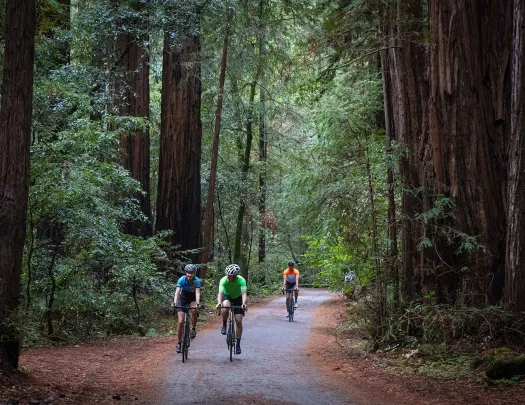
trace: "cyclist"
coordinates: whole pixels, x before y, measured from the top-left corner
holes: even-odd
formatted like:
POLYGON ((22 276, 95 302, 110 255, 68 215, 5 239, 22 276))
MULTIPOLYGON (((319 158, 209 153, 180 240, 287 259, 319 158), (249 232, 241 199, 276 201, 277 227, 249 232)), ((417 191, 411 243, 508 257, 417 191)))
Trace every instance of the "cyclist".
MULTIPOLYGON (((287 290, 294 289, 295 300, 294 303, 295 308, 297 308, 298 304, 299 275, 299 271, 294 268, 295 262, 291 260, 288 263, 288 267, 283 273, 283 286, 282 288, 287 290)), ((288 292, 286 294, 286 308, 288 308, 288 303, 292 293, 288 292)))
MULTIPOLYGON (((240 267, 236 264, 231 264, 225 268, 225 276, 220 280, 217 301, 217 309, 223 306, 242 306, 242 308, 235 308, 234 312, 236 324, 236 354, 241 354, 241 348, 240 344, 243 330, 242 322, 244 314, 247 308, 247 288, 246 281, 243 277, 239 275, 240 271, 240 267)), ((224 336, 226 334, 227 322, 230 309, 225 309, 222 314, 223 326, 222 324, 221 332, 224 336)))
MULTIPOLYGON (((190 337, 192 340, 197 335, 195 329, 198 316, 197 308, 200 302, 200 295, 201 281, 195 274, 197 270, 197 266, 192 264, 185 265, 185 275, 179 278, 176 288, 174 299, 174 306, 182 307, 189 304, 192 309, 190 337)), ((177 332, 178 338, 178 342, 176 346, 176 352, 181 353, 181 343, 184 318, 184 313, 182 308, 177 308, 178 316, 178 328, 177 332)))

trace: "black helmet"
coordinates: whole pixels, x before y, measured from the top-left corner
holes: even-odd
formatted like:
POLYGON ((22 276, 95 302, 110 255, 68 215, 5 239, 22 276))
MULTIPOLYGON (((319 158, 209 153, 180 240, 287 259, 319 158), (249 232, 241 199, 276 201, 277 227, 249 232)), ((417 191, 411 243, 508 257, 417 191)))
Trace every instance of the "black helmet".
POLYGON ((184 269, 185 272, 191 273, 195 274, 197 269, 197 267, 193 264, 187 264, 184 269))
POLYGON ((295 264, 295 262, 291 260, 289 261, 288 262, 288 266, 294 266, 295 264))

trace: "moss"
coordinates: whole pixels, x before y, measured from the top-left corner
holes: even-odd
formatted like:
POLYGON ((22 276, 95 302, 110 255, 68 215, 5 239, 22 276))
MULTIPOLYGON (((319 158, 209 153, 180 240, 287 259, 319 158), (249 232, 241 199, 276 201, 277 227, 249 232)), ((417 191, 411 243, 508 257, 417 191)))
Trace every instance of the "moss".
POLYGON ((486 374, 488 378, 494 380, 509 379, 515 376, 525 375, 525 356, 515 352, 507 348, 503 347, 488 352, 485 358, 484 363, 486 370, 486 374))

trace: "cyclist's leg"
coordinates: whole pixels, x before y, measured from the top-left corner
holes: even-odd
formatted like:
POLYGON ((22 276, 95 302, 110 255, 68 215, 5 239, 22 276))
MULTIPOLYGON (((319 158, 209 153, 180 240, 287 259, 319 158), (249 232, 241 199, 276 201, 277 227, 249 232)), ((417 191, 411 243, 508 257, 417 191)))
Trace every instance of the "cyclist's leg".
POLYGON ((191 309, 191 327, 190 336, 192 339, 195 338, 196 334, 195 328, 196 328, 197 321, 198 317, 198 313, 196 301, 192 301, 190 305, 191 309))
POLYGON ((236 326, 236 338, 239 339, 242 337, 243 326, 242 322, 243 320, 243 316, 242 314, 238 314, 236 313, 234 317, 235 318, 236 326))
MULTIPOLYGON (((226 308, 221 311, 223 324, 221 330, 221 332, 224 336, 226 333, 226 327, 229 314, 230 308, 226 308)), ((231 306, 231 303, 229 299, 224 299, 222 303, 222 306, 226 306, 227 307, 231 306)))
POLYGON ((294 292, 295 298, 295 306, 297 309, 298 295, 298 290, 297 288, 294 292))

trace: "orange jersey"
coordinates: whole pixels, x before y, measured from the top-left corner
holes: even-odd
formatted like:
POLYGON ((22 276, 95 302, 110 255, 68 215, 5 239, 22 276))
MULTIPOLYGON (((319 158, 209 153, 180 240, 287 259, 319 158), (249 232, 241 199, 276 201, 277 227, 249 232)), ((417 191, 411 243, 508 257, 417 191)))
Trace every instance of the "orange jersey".
POLYGON ((297 269, 289 270, 289 268, 287 268, 283 273, 283 275, 286 279, 287 282, 292 283, 296 283, 296 280, 299 275, 299 271, 297 269))

